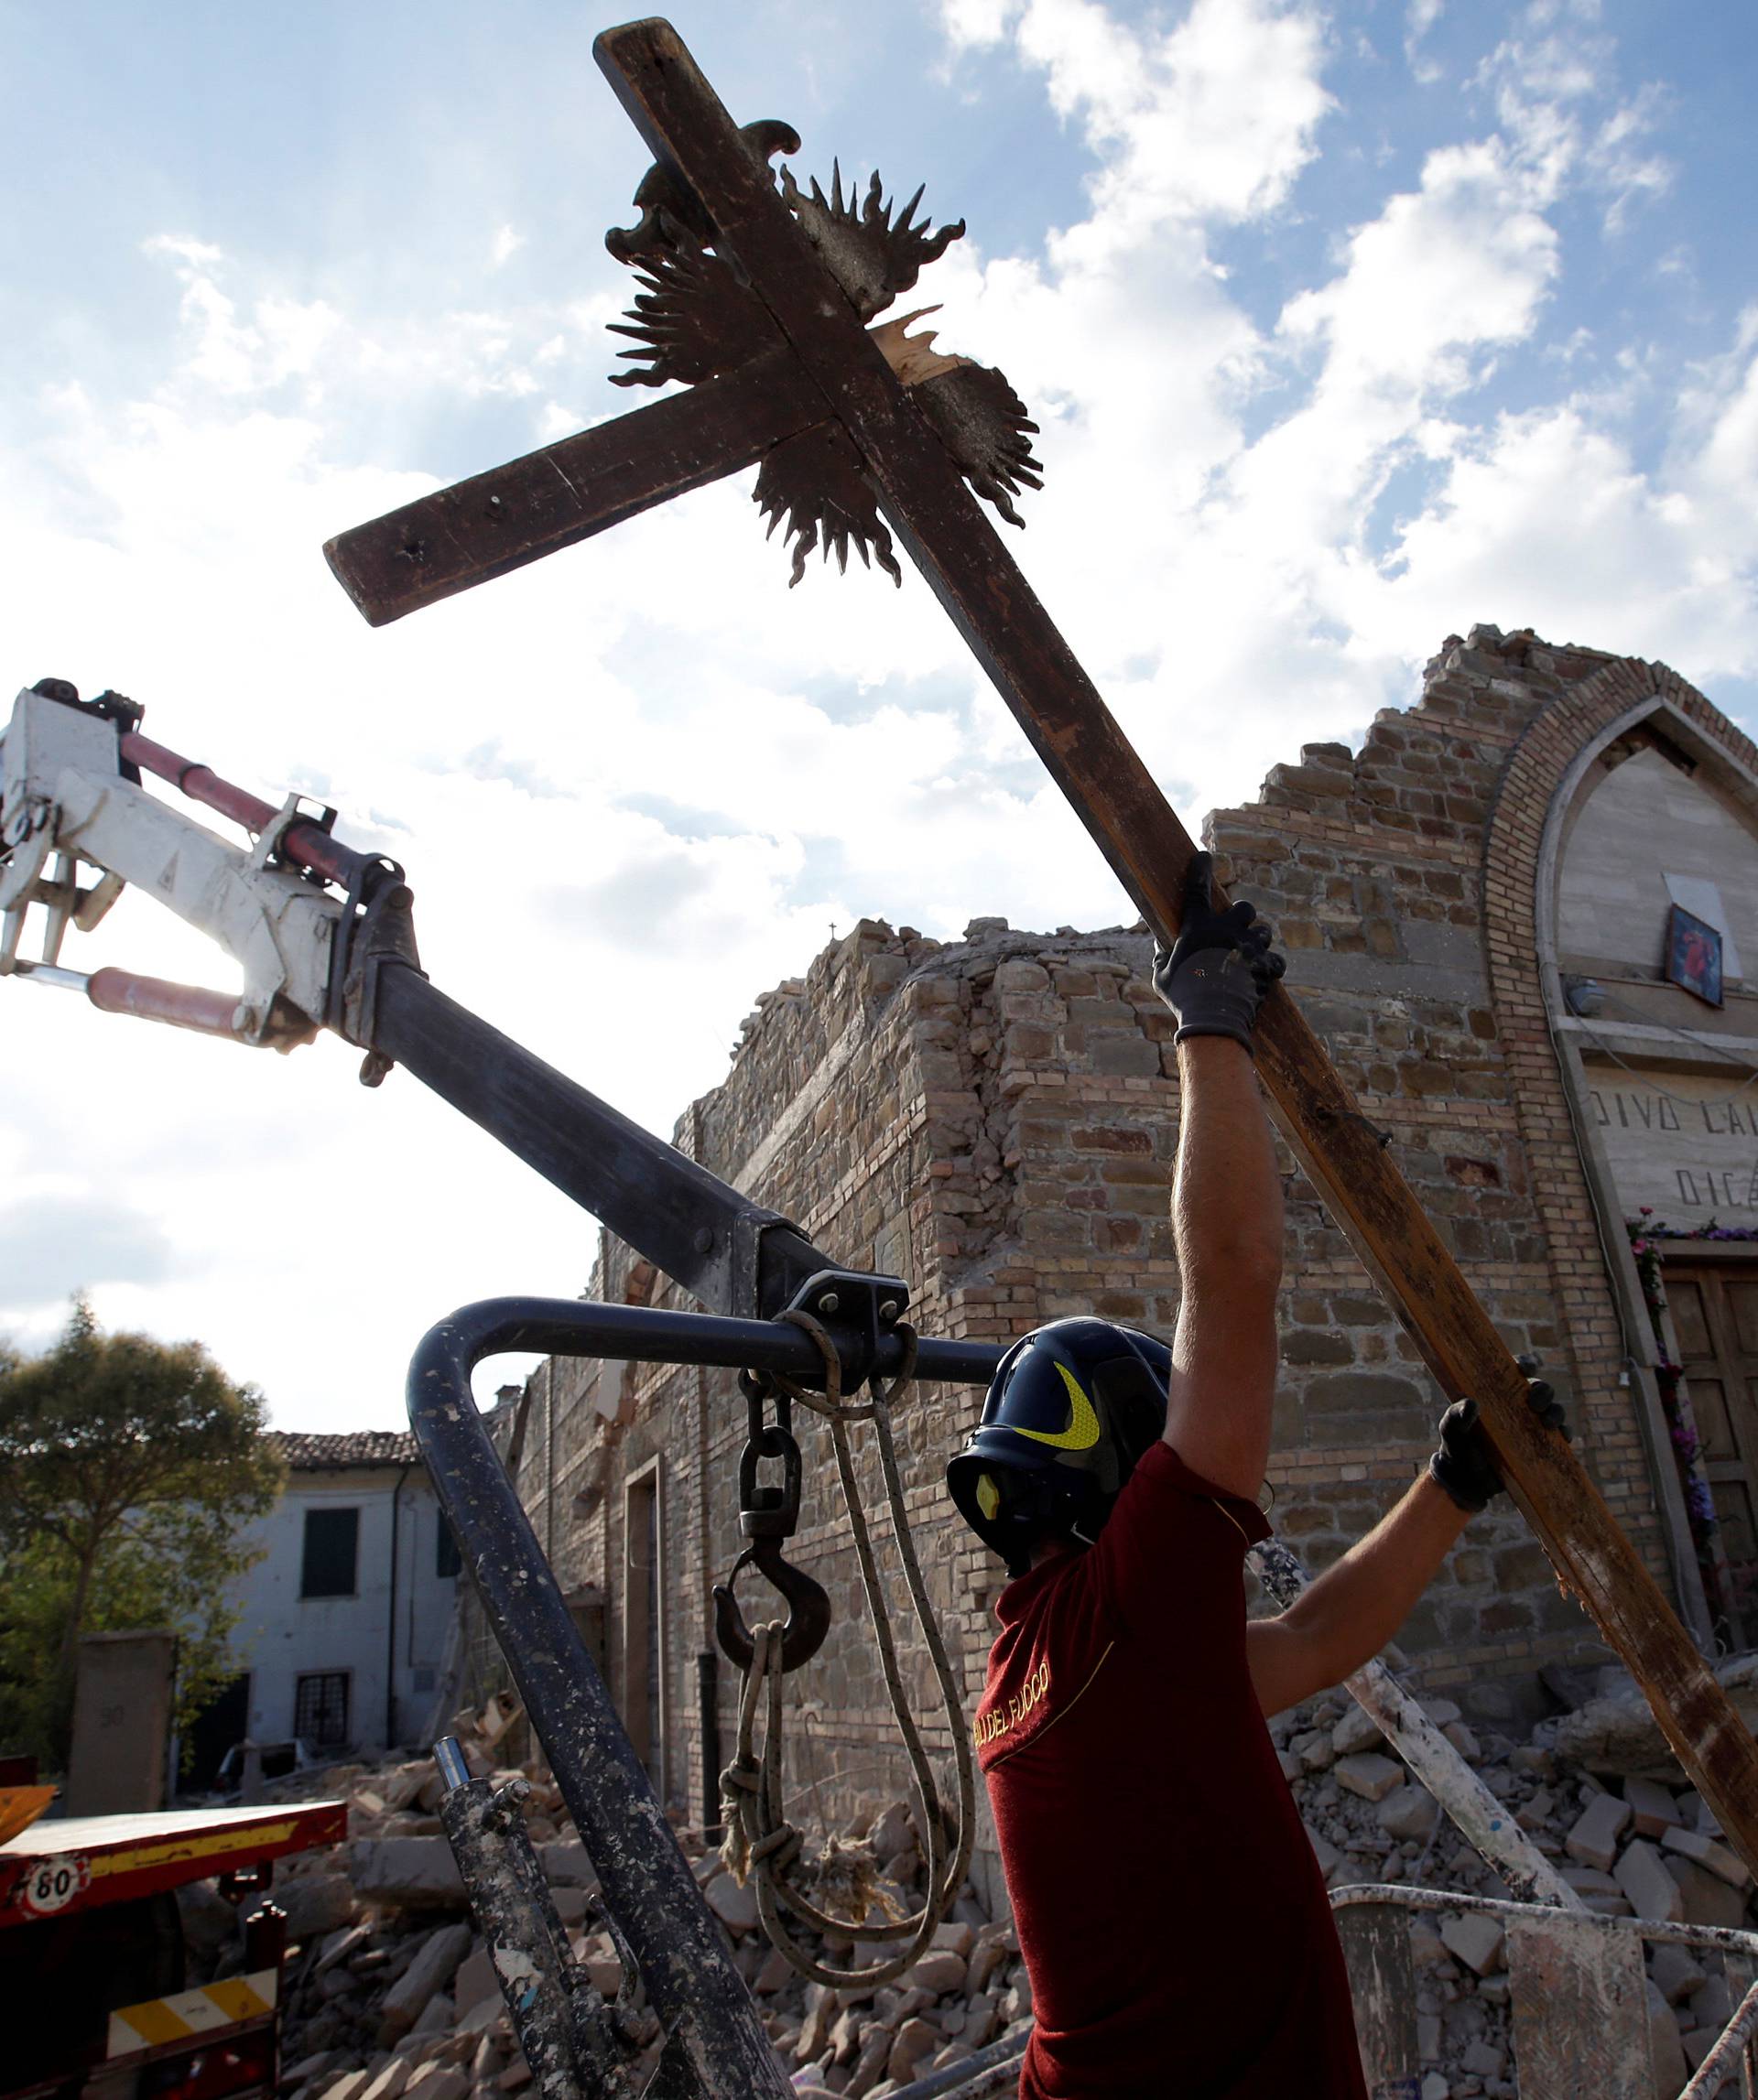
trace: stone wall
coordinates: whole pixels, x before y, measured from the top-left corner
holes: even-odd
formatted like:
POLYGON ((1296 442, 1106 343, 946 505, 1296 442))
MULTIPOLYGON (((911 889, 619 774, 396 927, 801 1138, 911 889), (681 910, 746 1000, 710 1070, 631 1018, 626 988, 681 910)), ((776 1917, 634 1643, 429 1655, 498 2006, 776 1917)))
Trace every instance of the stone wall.
MULTIPOLYGON (((1484 936, 1485 902, 1505 881, 1488 840, 1509 756, 1551 698, 1609 660, 1488 631, 1451 643, 1427 668, 1419 707, 1382 712, 1355 754, 1342 745, 1308 746, 1299 765, 1274 769, 1258 805, 1213 817, 1209 833, 1232 881, 1274 919, 1289 961, 1287 982, 1512 1348, 1538 1354, 1579 1427, 1577 1446, 1658 1576, 1666 1577, 1629 1393, 1619 1382, 1622 1351, 1590 1215, 1549 1214, 1520 1117, 1518 1054, 1498 1006, 1484 936)), ((1304 1185, 1290 1205, 1285 1369, 1277 1417, 1278 1530, 1311 1564, 1326 1564, 1387 1506, 1430 1448, 1440 1397, 1342 1238, 1304 1185)), ((1427 1685, 1451 1688, 1476 1715, 1493 1719, 1532 1701, 1531 1672, 1590 1647, 1592 1629, 1554 1586, 1543 1553, 1505 1505, 1479 1520, 1407 1623, 1401 1640, 1427 1685)), ((1516 850, 1536 861, 1544 810, 1523 811, 1516 850)))
MULTIPOLYGON (((1578 1447, 1657 1577, 1670 1579, 1637 1389, 1621 1382, 1626 1349, 1550 1044, 1531 1005, 1537 861, 1558 774, 1557 713, 1615 707, 1625 683, 1668 681, 1711 729, 1720 719, 1668 672, 1480 629, 1429 665, 1419 706, 1376 719, 1359 753, 1323 744, 1272 773, 1259 803, 1210 819, 1223 877, 1275 921, 1295 992, 1513 1346, 1537 1351, 1579 1425, 1578 1447)), ((841 1261, 906 1274, 924 1333, 1006 1338, 1050 1316, 1089 1310, 1167 1331, 1179 1297, 1167 1212, 1178 1109, 1169 1018, 1147 983, 1148 943, 1140 930, 1026 935, 982 919, 950 945, 867 921, 757 1006, 723 1085, 692 1107, 676 1133, 680 1148, 798 1222, 841 1261)), ((602 1605, 609 1678, 627 1713, 639 1705, 643 1658, 624 1652, 632 1583, 628 1495, 653 1478, 662 1514, 661 1744, 652 1759, 667 1801, 699 1815, 704 1791, 696 1659, 710 1644, 707 1589, 738 1551, 732 1491, 744 1407, 724 1374, 551 1363, 536 1375, 520 1488, 566 1587, 602 1605)), ((1429 1452, 1441 1399, 1345 1241, 1285 1154, 1289 1233, 1272 1478, 1276 1527, 1312 1566, 1324 1565, 1388 1508, 1429 1452)), ((1504 1509, 1477 1522, 1401 1636, 1416 1681, 1492 1721, 1535 1711, 1540 1667, 1603 1654, 1516 1516, 1504 1509)), ((806 1820, 836 1821, 901 1792, 904 1778, 822 1431, 805 1427, 807 1515, 792 1552, 831 1592, 837 1624, 818 1660, 796 1681, 792 1770, 806 1820)), ((1003 1575, 951 1516, 940 1478, 980 1396, 928 1388, 900 1416, 911 1527, 973 1698, 1003 1575)), ((670 1304, 677 1294, 624 1247, 605 1241, 588 1294, 670 1304)), ((722 1749, 732 1743, 733 1688, 722 1665, 718 1708, 722 1749)), ((906 1646, 918 1707, 928 1709, 926 1660, 906 1646)), ((929 1714, 928 1741, 944 1759, 947 1737, 929 1714)))

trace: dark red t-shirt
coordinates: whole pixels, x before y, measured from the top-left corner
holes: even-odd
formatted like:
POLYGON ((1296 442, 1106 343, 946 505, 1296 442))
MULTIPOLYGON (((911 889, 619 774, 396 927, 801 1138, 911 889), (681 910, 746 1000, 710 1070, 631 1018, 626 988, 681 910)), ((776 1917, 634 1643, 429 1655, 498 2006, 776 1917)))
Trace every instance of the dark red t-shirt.
POLYGON ((1346 1977, 1321 1877, 1254 1697, 1246 1665, 1243 1553, 1269 1530, 1256 1507, 1204 1481, 1162 1443, 1143 1456, 1093 1547, 1056 1556, 1007 1586, 974 1732, 1034 1998, 1035 2031, 1023 2068, 1020 2100, 1366 2100, 1346 1977))

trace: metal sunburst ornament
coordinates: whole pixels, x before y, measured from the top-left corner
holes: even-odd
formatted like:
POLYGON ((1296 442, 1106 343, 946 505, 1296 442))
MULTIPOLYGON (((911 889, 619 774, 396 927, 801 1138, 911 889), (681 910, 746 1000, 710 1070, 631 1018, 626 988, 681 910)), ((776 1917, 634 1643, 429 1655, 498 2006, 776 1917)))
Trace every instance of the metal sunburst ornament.
MULTIPOLYGON (((617 385, 697 384, 743 366, 778 342, 776 327, 764 305, 714 249, 712 230, 694 200, 657 164, 635 190, 639 222, 606 234, 608 252, 635 270, 642 288, 615 330, 634 345, 619 353, 632 367, 612 376, 617 385)), ((973 492, 1015 526, 1024 525, 1012 499, 1026 487, 1040 488, 1042 470, 1030 447, 1036 426, 1000 370, 935 350, 933 330, 909 335, 910 324, 939 309, 929 306, 868 330, 973 492)), ((815 179, 805 190, 784 168, 778 192, 863 321, 871 323, 965 232, 962 220, 933 229, 930 218, 917 219, 922 188, 896 210, 875 169, 863 192, 844 184, 837 163, 828 196, 815 179)), ((774 446, 762 459, 754 500, 792 548, 791 588, 815 548, 845 570, 850 548, 901 582, 901 571, 860 453, 835 421, 826 420, 774 446)), ((767 119, 742 128, 741 137, 759 162, 799 150, 793 127, 767 119)))

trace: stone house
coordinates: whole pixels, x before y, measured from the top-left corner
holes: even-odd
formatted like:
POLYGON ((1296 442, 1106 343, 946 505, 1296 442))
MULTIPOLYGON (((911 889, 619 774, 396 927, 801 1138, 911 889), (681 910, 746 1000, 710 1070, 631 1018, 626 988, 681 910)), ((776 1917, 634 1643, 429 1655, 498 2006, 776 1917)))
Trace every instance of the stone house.
POLYGON ((321 1757, 413 1742, 428 1720, 454 1614, 460 1558, 409 1432, 271 1433, 288 1467, 287 1484, 274 1510, 250 1530, 264 1556, 238 1580, 240 1616, 232 1644, 239 1673, 195 1724, 195 1784, 206 1783, 227 1749, 246 1739, 269 1748, 268 1770, 275 1767, 274 1747, 302 1741, 321 1757))
MULTIPOLYGON (((1208 820, 1223 876, 1275 922, 1293 990, 1514 1348, 1535 1350, 1569 1405, 1579 1449, 1611 1506, 1706 1650, 1758 1642, 1751 1502, 1758 1432, 1758 990, 1741 973, 1758 948, 1758 752, 1708 700, 1666 667, 1479 627, 1428 665, 1418 705, 1380 714, 1359 750, 1321 744, 1272 772, 1257 802, 1208 820)), ((947 945, 867 920, 757 1005, 723 1084, 690 1107, 676 1132, 680 1148, 799 1223, 846 1263, 908 1277, 922 1332, 1004 1339, 1052 1316, 1088 1310, 1167 1332, 1179 1303, 1167 1204, 1178 1115, 1170 1020, 1148 984, 1149 943, 1138 929, 1025 934, 990 918, 947 945)), ((552 1360, 528 1384, 517 1479, 526 1504, 663 1797, 695 1818, 711 1817, 715 1743, 731 1746, 736 1687, 712 1660, 709 1589, 738 1552, 732 1487, 744 1410, 725 1373, 552 1360)), ((1315 1569, 1371 1526, 1427 1456, 1442 1401, 1345 1240, 1285 1154, 1289 1205, 1281 1382, 1271 1476, 1277 1530, 1315 1569)), ((1413 1681, 1489 1721, 1530 1717, 1546 1707, 1542 1672, 1605 1656, 1517 1516, 1503 1505, 1477 1521, 1400 1636, 1413 1681)), ((791 1770, 806 1822, 834 1822, 905 1787, 822 1430, 805 1427, 807 1510, 792 1553, 830 1592, 837 1622, 820 1654, 792 1683, 791 1770)), ((974 1703, 1003 1570, 957 1522, 940 1479, 981 1395, 933 1387, 899 1414, 911 1526, 974 1703)), ((587 1296, 673 1303, 674 1287, 607 1236, 587 1296)), ((910 1679, 937 1748, 925 1659, 910 1652, 910 1679)))

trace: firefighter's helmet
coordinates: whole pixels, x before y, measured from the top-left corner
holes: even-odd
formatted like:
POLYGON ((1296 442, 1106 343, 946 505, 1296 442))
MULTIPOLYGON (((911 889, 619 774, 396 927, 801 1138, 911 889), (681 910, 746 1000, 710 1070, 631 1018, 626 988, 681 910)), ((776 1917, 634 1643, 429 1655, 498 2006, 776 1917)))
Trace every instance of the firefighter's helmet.
POLYGON ((1049 1323, 1023 1337, 1004 1357, 986 1396, 979 1423, 947 1469, 950 1492, 967 1522, 1019 1575, 1041 1540, 1060 1534, 1087 1544, 1095 1540, 1136 1461, 1164 1434, 1171 1359, 1167 1347, 1150 1336, 1096 1317, 1073 1317, 1049 1323))

